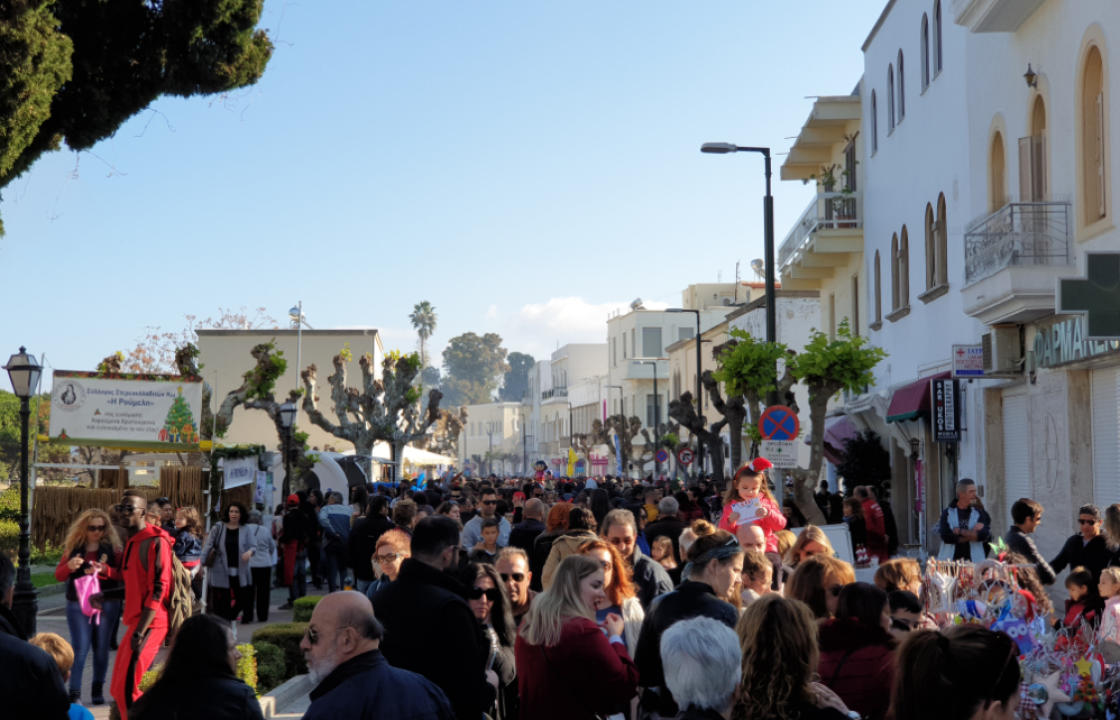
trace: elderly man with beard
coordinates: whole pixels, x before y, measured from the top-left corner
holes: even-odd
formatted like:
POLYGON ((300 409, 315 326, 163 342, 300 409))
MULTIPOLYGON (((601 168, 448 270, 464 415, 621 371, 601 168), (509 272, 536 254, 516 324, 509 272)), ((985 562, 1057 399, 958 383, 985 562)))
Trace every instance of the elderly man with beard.
POLYGON ((379 649, 384 631, 367 597, 355 591, 342 591, 329 594, 316 605, 300 647, 309 669, 309 679, 317 686, 310 693, 311 704, 302 720, 336 720, 343 717, 356 720, 454 720, 455 716, 445 694, 435 684, 418 674, 390 666, 379 649))

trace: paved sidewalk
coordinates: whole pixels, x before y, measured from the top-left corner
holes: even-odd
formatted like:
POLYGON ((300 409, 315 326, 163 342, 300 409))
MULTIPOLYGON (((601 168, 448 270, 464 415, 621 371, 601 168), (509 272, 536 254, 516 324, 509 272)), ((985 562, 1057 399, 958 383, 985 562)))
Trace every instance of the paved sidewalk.
MULTIPOLYGON (((69 642, 70 634, 66 621, 65 606, 65 594, 59 593, 39 596, 39 611, 37 617, 37 632, 56 632, 69 642)), ((82 682, 82 704, 89 708, 96 720, 107 720, 109 716, 109 705, 94 706, 90 704, 93 669, 92 651, 86 660, 82 682)), ((268 624, 290 622, 293 614, 291 610, 278 610, 278 606, 286 602, 288 595, 288 588, 274 588, 271 595, 270 611, 268 624)), ((247 625, 235 624, 236 637, 239 643, 249 642, 254 631, 266 624, 258 621, 247 625)), ((109 687, 116 653, 111 651, 104 692, 107 702, 109 699, 109 687)), ((163 648, 153 663, 158 664, 164 661, 168 648, 163 648)), ((309 594, 320 594, 319 590, 309 587, 309 594)), ((123 637, 124 631, 123 626, 118 634, 118 638, 123 637)), ((304 711, 300 709, 295 717, 300 717, 304 711)))

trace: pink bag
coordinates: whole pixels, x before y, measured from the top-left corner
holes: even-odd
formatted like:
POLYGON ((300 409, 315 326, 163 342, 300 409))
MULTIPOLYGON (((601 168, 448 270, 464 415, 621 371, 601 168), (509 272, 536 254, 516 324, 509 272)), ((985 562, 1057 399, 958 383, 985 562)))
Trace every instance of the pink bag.
POLYGON ((97 573, 91 573, 80 576, 74 580, 74 586, 77 597, 82 613, 91 619, 91 623, 95 624, 99 624, 101 611, 93 607, 90 603, 90 597, 96 594, 100 593, 100 583, 97 573))

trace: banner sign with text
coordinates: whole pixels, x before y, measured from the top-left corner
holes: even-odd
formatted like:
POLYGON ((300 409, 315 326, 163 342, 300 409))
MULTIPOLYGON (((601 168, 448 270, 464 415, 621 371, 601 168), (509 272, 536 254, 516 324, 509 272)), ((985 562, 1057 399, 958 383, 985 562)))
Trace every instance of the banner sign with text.
POLYGON ((73 446, 84 445, 149 449, 161 451, 197 450, 201 439, 199 428, 202 400, 202 380, 171 375, 104 374, 56 370, 53 375, 50 421, 50 437, 73 446))
POLYGON ((960 408, 958 400, 958 380, 952 379, 940 379, 931 381, 931 405, 933 412, 934 438, 936 442, 957 442, 961 440, 960 417, 960 408))

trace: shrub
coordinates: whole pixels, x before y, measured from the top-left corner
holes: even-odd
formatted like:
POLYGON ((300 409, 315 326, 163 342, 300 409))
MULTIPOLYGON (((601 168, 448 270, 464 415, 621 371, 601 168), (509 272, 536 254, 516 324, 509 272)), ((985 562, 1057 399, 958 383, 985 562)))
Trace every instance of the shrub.
POLYGON ((254 693, 257 694, 258 678, 258 665, 255 648, 250 642, 236 645, 238 651, 241 653, 241 657, 237 662, 236 674, 239 679, 253 689, 254 693))
POLYGON ((276 624, 263 627, 255 631, 252 638, 252 645, 258 645, 264 643, 275 645, 282 651, 284 662, 284 680, 306 672, 306 665, 299 644, 307 630, 307 623, 299 623, 293 622, 276 624))
POLYGON ((293 613, 293 622, 309 622, 314 609, 323 596, 317 595, 310 595, 299 598, 294 602, 293 613))
POLYGON ((280 647, 268 642, 261 641, 252 646, 256 652, 257 670, 257 689, 260 694, 267 693, 288 679, 285 675, 286 668, 284 652, 280 647))

